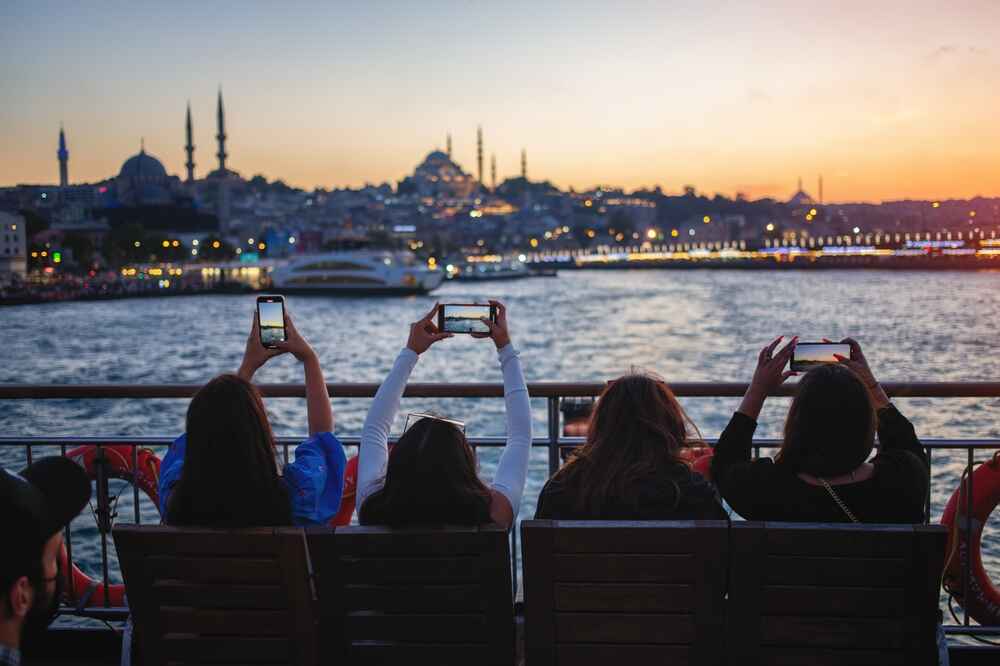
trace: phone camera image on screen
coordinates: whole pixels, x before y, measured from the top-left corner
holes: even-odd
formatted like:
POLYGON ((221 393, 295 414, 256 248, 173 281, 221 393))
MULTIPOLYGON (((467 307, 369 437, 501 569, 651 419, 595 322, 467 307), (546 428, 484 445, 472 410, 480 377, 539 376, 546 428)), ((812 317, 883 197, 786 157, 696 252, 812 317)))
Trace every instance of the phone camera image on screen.
POLYGON ((794 371, 805 371, 818 365, 833 363, 839 363, 836 354, 850 359, 851 353, 849 344, 833 343, 798 343, 794 349, 789 368, 794 371))
POLYGON ((490 329, 482 320, 483 318, 495 320, 495 315, 490 305, 468 304, 448 304, 440 306, 439 315, 439 328, 444 332, 465 334, 478 333, 489 333, 490 329))
POLYGON ((283 300, 277 297, 263 297, 257 301, 258 311, 260 338, 263 346, 273 348, 277 342, 286 340, 284 321, 284 311, 283 300))

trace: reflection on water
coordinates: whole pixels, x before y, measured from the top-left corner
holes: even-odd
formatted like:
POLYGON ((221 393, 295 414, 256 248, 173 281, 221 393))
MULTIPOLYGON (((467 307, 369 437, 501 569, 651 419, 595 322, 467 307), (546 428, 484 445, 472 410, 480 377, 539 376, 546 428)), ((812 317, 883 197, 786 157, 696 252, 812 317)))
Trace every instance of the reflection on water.
MULTIPOLYGON (((406 341, 409 323, 426 313, 434 301, 472 303, 498 298, 507 303, 511 330, 529 381, 602 381, 639 366, 672 381, 747 381, 759 348, 776 335, 800 335, 803 340, 852 336, 860 341, 877 376, 884 380, 972 381, 1000 379, 996 324, 1000 310, 1000 273, 685 271, 562 272, 558 278, 485 283, 447 283, 431 296, 392 299, 291 296, 286 303, 297 329, 316 347, 329 382, 379 382, 406 341)), ((253 296, 198 296, 126 301, 51 304, 0 309, 5 344, 0 383, 199 383, 238 367, 254 309, 253 296)), ((0 403, 0 426, 7 435, 176 435, 184 429, 185 400, 11 401, 0 403)), ((1000 399, 907 399, 896 401, 923 437, 1000 437, 1000 399)), ((421 358, 412 380, 426 382, 500 382, 501 377, 491 342, 458 336, 438 344, 421 358)), ((502 400, 407 399, 401 411, 431 411, 464 421, 471 436, 504 434, 502 400)), ((739 399, 696 398, 682 401, 706 437, 718 436, 739 399)), ((957 482, 965 457, 959 454, 935 454, 933 488, 936 519, 957 482)), ((276 434, 299 435, 307 430, 304 400, 270 399, 267 405, 276 434)), ((368 400, 334 400, 338 433, 360 433, 368 400)), ((257 376, 261 382, 300 382, 301 368, 289 355, 272 360, 257 376)), ((530 516, 547 470, 547 452, 536 450, 521 516, 530 516)), ((788 399, 771 399, 761 417, 758 436, 779 436, 788 399)), ((98 552, 92 520, 81 518, 76 551, 92 561, 98 552)), ((995 519, 987 529, 988 567, 1000 571, 1000 547, 995 519)), ((533 399, 536 434, 545 434, 545 402, 533 399)), ((490 477, 498 451, 481 452, 483 475, 490 477)), ((13 467, 23 460, 21 452, 0 452, 0 462, 13 467)), ((124 491, 118 513, 131 520, 131 493, 124 491)), ((143 510, 147 520, 156 520, 151 504, 143 510)))

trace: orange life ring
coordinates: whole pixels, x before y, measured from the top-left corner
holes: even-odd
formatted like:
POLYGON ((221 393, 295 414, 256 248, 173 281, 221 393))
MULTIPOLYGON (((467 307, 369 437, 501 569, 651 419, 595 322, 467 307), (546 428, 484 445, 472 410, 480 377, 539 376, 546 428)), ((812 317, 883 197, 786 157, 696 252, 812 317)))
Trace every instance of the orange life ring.
POLYGON ((972 517, 965 516, 968 499, 967 490, 967 473, 963 475, 959 486, 952 495, 941 518, 941 524, 949 527, 948 556, 942 581, 943 588, 957 600, 971 617, 984 626, 1000 624, 1000 590, 990 579, 983 565, 981 550, 982 533, 989 516, 1000 502, 1000 450, 989 460, 972 472, 972 517), (962 570, 969 564, 968 596, 964 597, 962 570), (967 530, 967 521, 971 519, 971 531, 967 530))
POLYGON ((707 446, 699 446, 695 447, 685 447, 680 450, 680 458, 689 464, 692 470, 700 474, 708 480, 711 480, 711 464, 714 453, 714 449, 707 446))
POLYGON ((347 463, 345 468, 344 483, 341 499, 340 507, 337 514, 330 520, 329 526, 345 526, 350 524, 355 509, 357 477, 358 457, 354 456, 347 463))
MULTIPOLYGON (((140 488, 159 510, 158 484, 159 480, 160 461, 154 452, 146 448, 138 448, 135 453, 137 466, 133 468, 133 446, 108 445, 99 447, 105 456, 107 477, 125 480, 140 488)), ((70 602, 80 608, 86 607, 125 606, 125 586, 121 584, 109 584, 105 596, 105 586, 87 575, 74 563, 71 569, 68 565, 68 555, 64 544, 60 556, 60 570, 65 572, 67 596, 70 602)), ((79 464, 92 480, 97 478, 97 461, 98 445, 85 445, 67 452, 66 456, 79 464)))

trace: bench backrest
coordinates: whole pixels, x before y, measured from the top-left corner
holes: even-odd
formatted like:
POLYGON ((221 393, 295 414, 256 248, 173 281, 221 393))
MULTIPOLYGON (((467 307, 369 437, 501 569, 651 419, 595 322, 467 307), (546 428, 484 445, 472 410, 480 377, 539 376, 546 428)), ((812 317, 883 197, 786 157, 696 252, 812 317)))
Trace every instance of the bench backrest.
POLYGON ((506 530, 496 526, 393 529, 374 527, 348 527, 306 530, 321 603, 320 614, 326 663, 414 664, 491 664, 511 666, 514 661, 515 640, 509 544, 506 530))
POLYGON ((155 526, 120 525, 112 529, 144 664, 255 663, 315 664, 317 660, 317 632, 313 608, 314 599, 303 530, 294 528, 239 530, 217 530, 155 526))
POLYGON ((728 524, 724 521, 637 522, 529 520, 521 523, 524 562, 525 644, 527 666, 550 664, 718 664, 724 653, 724 601, 728 552, 728 524))
POLYGON ((939 590, 947 533, 942 526, 882 525, 825 525, 750 522, 732 524, 732 559, 729 601, 729 628, 730 664, 936 664, 935 630, 939 617, 939 590))

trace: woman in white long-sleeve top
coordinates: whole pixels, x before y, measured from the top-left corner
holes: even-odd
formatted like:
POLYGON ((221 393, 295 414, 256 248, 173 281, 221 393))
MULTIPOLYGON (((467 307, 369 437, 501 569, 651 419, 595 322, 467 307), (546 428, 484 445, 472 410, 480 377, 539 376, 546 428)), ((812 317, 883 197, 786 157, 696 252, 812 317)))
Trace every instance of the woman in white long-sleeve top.
POLYGON ((494 340, 503 375, 507 425, 507 442, 498 464, 492 485, 487 485, 478 478, 475 455, 465 436, 462 425, 456 422, 432 417, 419 419, 407 429, 389 452, 388 445, 389 433, 408 379, 419 358, 431 345, 453 335, 438 330, 435 321, 437 305, 424 317, 411 325, 407 346, 400 352, 390 373, 377 392, 364 424, 359 455, 358 492, 359 519, 362 524, 397 526, 420 524, 445 524, 474 525, 494 523, 511 528, 517 515, 526 477, 532 436, 529 398, 518 355, 510 341, 505 307, 497 301, 490 301, 497 311, 496 323, 485 320, 491 331, 476 336, 494 340))

